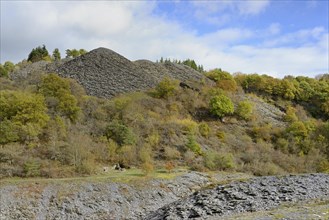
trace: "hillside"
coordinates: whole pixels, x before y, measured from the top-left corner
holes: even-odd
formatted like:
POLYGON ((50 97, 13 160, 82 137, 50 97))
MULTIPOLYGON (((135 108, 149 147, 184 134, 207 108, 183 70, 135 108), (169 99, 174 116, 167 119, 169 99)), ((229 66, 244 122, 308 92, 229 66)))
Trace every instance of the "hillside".
POLYGON ((239 74, 233 75, 220 69, 201 73, 185 65, 168 60, 158 63, 142 60, 132 62, 110 49, 98 48, 73 59, 69 58, 51 62, 41 61, 33 63, 21 62, 14 67, 8 78, 1 76, 1 110, 0 119, 2 123, 0 141, 3 146, 0 150, 2 155, 0 177, 21 176, 64 177, 97 173, 102 167, 118 163, 124 167, 136 166, 144 169, 146 173, 158 168, 173 169, 180 166, 186 166, 194 170, 222 170, 248 172, 257 175, 267 175, 291 173, 329 171, 329 151, 328 112, 329 84, 326 74, 317 79, 289 76, 281 80, 264 75, 250 74, 239 74))
POLYGON ((292 174, 329 172, 329 82, 327 73, 316 78, 286 76, 283 80, 264 75, 252 74, 232 74, 220 69, 199 72, 179 62, 166 61, 154 63, 146 60, 131 61, 109 49, 99 48, 74 58, 68 58, 55 61, 22 62, 11 66, 11 73, 0 77, 0 189, 4 206, 0 213, 2 217, 11 219, 39 217, 62 218, 68 216, 75 218, 84 215, 94 218, 128 217, 133 218, 163 219, 167 215, 174 219, 189 216, 204 218, 240 214, 229 210, 248 212, 275 208, 288 201, 292 203, 324 198, 324 208, 328 199, 328 174, 316 174, 292 176, 292 174), (221 186, 233 179, 223 176, 223 171, 235 180, 252 176, 289 175, 285 177, 263 177, 221 186), (175 178, 171 180, 159 180, 159 176, 175 178), (192 193, 205 187, 213 189, 192 193), (110 170, 115 164, 116 170, 110 170), (16 198, 18 192, 21 196, 16 198))

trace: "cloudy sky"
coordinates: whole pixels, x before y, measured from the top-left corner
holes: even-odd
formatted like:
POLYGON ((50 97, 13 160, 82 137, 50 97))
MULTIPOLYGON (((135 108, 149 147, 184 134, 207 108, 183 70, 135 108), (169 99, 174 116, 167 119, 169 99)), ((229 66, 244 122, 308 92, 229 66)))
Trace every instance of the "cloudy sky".
POLYGON ((162 57, 182 59, 191 58, 204 65, 205 69, 221 68, 230 72, 258 73, 281 77, 285 75, 303 75, 314 76, 321 73, 329 73, 329 55, 328 12, 329 4, 327 0, 290 0, 249 0, 241 1, 235 0, 189 1, 185 0, 167 1, 19 1, 1 1, 1 64, 8 60, 15 63, 27 58, 30 51, 37 46, 44 44, 51 53, 54 48, 59 48, 63 57, 67 48, 73 48, 90 50, 100 47, 107 47, 132 60, 147 59, 154 61, 162 57))

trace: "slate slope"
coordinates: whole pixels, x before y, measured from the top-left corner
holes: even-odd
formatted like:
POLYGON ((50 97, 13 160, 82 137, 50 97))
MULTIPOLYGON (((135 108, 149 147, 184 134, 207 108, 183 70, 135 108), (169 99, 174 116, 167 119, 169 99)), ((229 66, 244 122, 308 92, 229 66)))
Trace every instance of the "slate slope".
POLYGON ((199 191, 188 197, 167 205, 156 211, 147 215, 146 220, 165 220, 194 219, 219 219, 219 217, 226 216, 238 213, 251 212, 273 209, 284 203, 292 203, 309 201, 315 199, 329 200, 329 174, 309 174, 307 175, 292 175, 281 177, 272 176, 255 178, 249 181, 242 181, 224 185, 220 185, 213 189, 199 191))
MULTIPOLYGON (((60 76, 76 79, 86 90, 87 94, 90 95, 105 98, 110 98, 123 93, 135 91, 144 91, 148 89, 153 88, 166 76, 186 82, 191 81, 199 81, 203 78, 205 78, 202 74, 187 66, 170 63, 155 63, 146 60, 142 60, 133 62, 113 51, 105 48, 99 48, 89 52, 70 61, 64 63, 55 70, 60 76)), ((205 80, 209 82, 206 78, 205 80)))

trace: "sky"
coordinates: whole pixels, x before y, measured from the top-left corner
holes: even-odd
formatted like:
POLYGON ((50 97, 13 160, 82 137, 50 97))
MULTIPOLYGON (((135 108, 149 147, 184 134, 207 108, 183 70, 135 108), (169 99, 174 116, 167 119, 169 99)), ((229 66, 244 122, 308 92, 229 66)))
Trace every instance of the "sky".
POLYGON ((235 0, 189 1, 185 0, 147 1, 28 1, 7 1, 1 0, 1 29, 0 60, 2 64, 8 60, 16 63, 26 58, 32 49, 45 44, 50 54, 57 47, 64 58, 66 49, 81 48, 89 51, 99 47, 105 47, 113 50, 131 60, 146 59, 154 61, 162 57, 183 60, 188 58, 193 59, 207 70, 219 68, 233 73, 237 72, 266 74, 281 78, 286 75, 301 75, 313 77, 319 74, 329 73, 329 0, 249 0, 241 1, 235 0))

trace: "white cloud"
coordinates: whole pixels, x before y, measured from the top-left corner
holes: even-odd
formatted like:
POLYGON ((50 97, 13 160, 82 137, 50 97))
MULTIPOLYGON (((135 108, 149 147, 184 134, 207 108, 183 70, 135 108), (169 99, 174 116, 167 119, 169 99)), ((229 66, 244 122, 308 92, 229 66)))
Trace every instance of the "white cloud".
POLYGON ((322 38, 326 31, 323 27, 315 27, 311 29, 303 29, 296 32, 291 33, 282 35, 266 41, 264 42, 264 46, 272 46, 270 47, 292 44, 299 44, 298 46, 303 44, 307 44, 311 40, 312 43, 314 40, 318 41, 322 38))
POLYGON ((274 35, 279 34, 281 30, 281 25, 278 23, 273 23, 269 26, 268 30, 269 34, 274 35))
MULTIPOLYGON (((83 48, 90 50, 99 47, 107 47, 133 60, 140 59, 149 59, 154 61, 162 57, 168 57, 180 59, 193 58, 207 69, 219 67, 231 72, 241 71, 248 73, 265 73, 281 77, 286 74, 316 74, 328 71, 328 34, 322 26, 303 30, 288 34, 281 34, 281 25, 277 23, 272 24, 265 30, 254 30, 246 28, 231 28, 219 29, 215 32, 202 35, 198 35, 194 32, 184 30, 180 24, 153 14, 156 2, 119 2, 107 1, 91 2, 82 1, 78 2, 2 2, 1 17, 1 62, 8 60, 17 61, 26 58, 31 49, 45 43, 50 52, 57 46, 63 54, 67 48, 83 48), (248 44, 248 39, 260 42, 256 45, 248 44), (293 47, 288 44, 292 42, 301 42, 293 47)), ((263 12, 269 3, 256 5, 248 1, 242 12, 243 16, 263 12)), ((212 2, 216 7, 213 15, 219 11, 227 9, 238 10, 236 1, 223 1, 223 3, 212 2)), ((203 7, 209 7, 206 3, 203 7)), ((194 4, 204 4, 198 2, 194 4)))
POLYGON ((110 4, 105 4, 102 2, 84 2, 81 4, 79 4, 75 7, 69 8, 63 12, 59 19, 59 23, 63 23, 70 28, 76 28, 83 32, 82 33, 90 35, 91 32, 93 35, 102 36, 106 36, 112 34, 119 34, 123 31, 127 29, 131 24, 133 15, 131 10, 127 7, 123 7, 117 2, 110 4))
POLYGON ((263 0, 259 1, 253 0, 238 1, 234 0, 227 0, 223 1, 193 1, 192 4, 194 8, 194 14, 197 19, 202 20, 207 23, 220 26, 225 24, 229 24, 233 17, 246 16, 254 16, 265 11, 268 6, 269 6, 270 2, 269 0, 263 0))
POLYGON ((264 11, 269 6, 270 2, 269 0, 263 0, 259 1, 252 0, 248 0, 244 1, 236 1, 236 5, 241 15, 256 15, 264 11))
POLYGON ((217 47, 218 48, 226 48, 233 44, 237 43, 250 38, 254 36, 254 34, 251 30, 247 29, 232 28, 229 28, 225 29, 221 29, 215 32, 207 34, 199 38, 202 39, 202 42, 206 42, 208 46, 212 45, 217 47))

